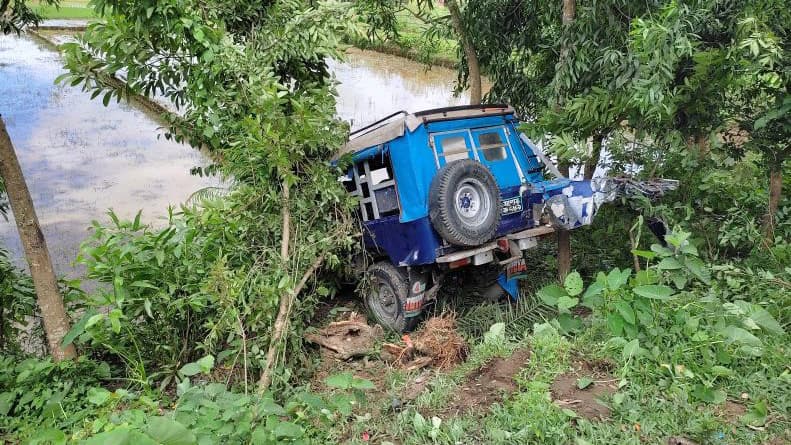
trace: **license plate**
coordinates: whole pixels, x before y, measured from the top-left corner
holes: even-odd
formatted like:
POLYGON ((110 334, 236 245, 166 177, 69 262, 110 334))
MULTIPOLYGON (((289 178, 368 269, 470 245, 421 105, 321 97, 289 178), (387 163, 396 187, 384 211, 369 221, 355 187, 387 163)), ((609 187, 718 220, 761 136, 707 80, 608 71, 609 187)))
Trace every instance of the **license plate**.
POLYGON ((502 215, 507 215, 517 213, 523 211, 522 199, 520 195, 516 197, 502 200, 502 215))
POLYGON ((516 278, 524 278, 526 275, 526 263, 524 259, 520 259, 512 262, 507 265, 506 270, 506 275, 508 280, 516 278))

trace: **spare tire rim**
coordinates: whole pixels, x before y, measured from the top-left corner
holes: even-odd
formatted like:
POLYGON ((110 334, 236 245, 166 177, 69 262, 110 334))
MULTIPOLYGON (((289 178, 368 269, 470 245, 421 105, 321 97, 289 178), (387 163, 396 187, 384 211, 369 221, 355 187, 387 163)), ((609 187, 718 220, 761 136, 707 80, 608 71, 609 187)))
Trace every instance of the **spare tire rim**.
POLYGON ((372 294, 372 298, 370 302, 371 308, 375 313, 389 317, 395 317, 398 312, 398 301, 392 288, 385 283, 380 283, 373 285, 372 294))
POLYGON ((454 198, 454 205, 457 213, 465 224, 475 227, 483 224, 489 215, 492 206, 490 197, 483 183, 473 178, 467 178, 461 183, 456 192, 454 198))

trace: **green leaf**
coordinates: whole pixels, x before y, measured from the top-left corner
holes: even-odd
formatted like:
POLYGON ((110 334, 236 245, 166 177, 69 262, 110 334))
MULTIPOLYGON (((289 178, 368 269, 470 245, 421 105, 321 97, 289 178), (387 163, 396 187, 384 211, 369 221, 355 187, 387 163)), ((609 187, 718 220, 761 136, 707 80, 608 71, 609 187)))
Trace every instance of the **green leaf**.
POLYGON ((761 426, 765 424, 767 420, 768 414, 768 407, 765 401, 762 400, 755 403, 749 410, 746 414, 741 417, 741 421, 747 425, 756 426, 761 426))
POLYGON ((659 262, 656 267, 663 270, 672 270, 681 269, 683 266, 676 258, 672 257, 666 257, 659 262))
POLYGON ((424 431, 426 427, 427 424, 425 419, 419 412, 415 412, 415 414, 413 417, 413 427, 415 431, 415 432, 420 433, 424 431))
POLYGON ((123 426, 110 431, 98 434, 82 442, 81 445, 106 445, 110 444, 115 445, 158 445, 151 437, 138 431, 133 431, 123 426))
POLYGON ((582 323, 580 319, 569 314, 560 314, 556 319, 557 324, 562 332, 567 334, 579 332, 582 327, 582 323))
POLYGON ((698 258, 694 257, 690 257, 685 260, 684 264, 689 271, 705 284, 710 284, 710 271, 702 260, 698 258))
POLYGON ((640 348, 638 339, 633 339, 624 346, 622 353, 622 358, 624 361, 628 360, 633 357, 639 352, 640 348))
POLYGON ((635 313, 633 309, 629 303, 624 301, 618 301, 614 303, 615 307, 626 322, 630 324, 635 324, 636 320, 635 313))
POLYGON ((605 286, 597 280, 591 284, 584 293, 582 297, 583 301, 598 295, 602 292, 605 286))
POLYGON ((280 405, 276 403, 272 399, 268 398, 263 400, 260 406, 261 412, 266 415, 285 416, 289 413, 280 405))
POLYGON ((607 276, 607 282, 608 288, 612 290, 616 290, 623 286, 628 280, 631 275, 631 269, 618 270, 618 268, 614 268, 607 276))
POLYGON ((344 373, 335 374, 328 377, 324 381, 327 386, 342 389, 350 389, 352 386, 352 381, 353 377, 350 372, 342 372, 344 373))
POLYGON ((85 332, 89 319, 96 315, 96 311, 94 309, 90 309, 85 312, 78 322, 72 326, 68 333, 64 337, 62 343, 62 347, 65 347, 71 344, 74 340, 85 332))
POLYGON ((192 362, 194 363, 188 363, 183 366, 179 371, 182 375, 187 376, 193 376, 201 372, 201 368, 199 364, 192 362))
POLYGON ((728 339, 728 343, 737 343, 752 346, 760 346, 763 342, 748 331, 742 328, 732 325, 730 325, 722 329, 721 333, 728 339))
POLYGON ((578 298, 572 298, 567 296, 563 296, 558 299, 557 304, 558 309, 561 313, 566 312, 570 309, 574 307, 578 304, 579 300, 578 298))
POLYGON ((207 374, 213 369, 215 361, 214 357, 212 355, 208 355, 203 357, 196 362, 200 368, 201 372, 207 374))
POLYGON ((760 306, 753 304, 750 307, 749 317, 762 328, 772 333, 781 335, 785 332, 783 328, 770 313, 760 306))
POLYGON ((61 431, 57 429, 53 428, 44 428, 38 432, 26 443, 33 444, 61 445, 65 445, 67 442, 67 438, 65 434, 61 431))
POLYGON ((590 386, 593 382, 592 378, 586 377, 582 377, 578 379, 577 378, 576 382, 578 389, 584 390, 585 389, 590 386))
POLYGON ((88 401, 95 405, 100 406, 107 402, 111 398, 112 393, 107 390, 103 388, 93 387, 88 390, 87 395, 88 401))
POLYGON ((611 333, 615 336, 620 336, 623 334, 624 326, 625 322, 621 315, 614 313, 610 313, 607 318, 607 323, 611 333))
POLYGON ((701 384, 696 384, 691 391, 691 395, 695 398, 703 402, 713 404, 719 404, 725 402, 726 398, 726 394, 723 390, 707 387, 701 384))
POLYGON ((197 444, 196 436, 186 427, 172 419, 165 417, 154 417, 148 420, 147 434, 162 445, 192 445, 197 444))
POLYGON ((565 289, 560 286, 556 284, 551 284, 540 289, 537 293, 540 299, 546 304, 550 306, 555 307, 559 298, 563 296, 567 296, 565 289))
POLYGON ((276 437, 281 438, 285 437, 290 438, 296 438, 301 437, 304 433, 303 428, 291 422, 286 422, 280 421, 274 429, 274 433, 276 437))
POLYGON ((101 321, 105 316, 106 315, 102 313, 98 313, 89 317, 85 325, 86 330, 87 329, 91 327, 101 321))
POLYGON ((112 331, 116 333, 116 334, 120 333, 121 327, 120 319, 123 315, 120 309, 117 308, 110 311, 108 315, 108 319, 110 320, 112 331))
POLYGON ((376 388, 376 387, 372 381, 365 379, 354 377, 352 380, 351 385, 353 389, 366 390, 372 390, 376 388))
POLYGON ((654 258, 658 255, 654 252, 650 251, 633 249, 631 252, 633 255, 644 258, 649 259, 649 260, 654 258))
POLYGON ((576 412, 570 409, 566 408, 562 408, 562 410, 561 410, 567 417, 572 418, 577 418, 578 416, 576 412))
POLYGON ((9 392, 0 393, 0 416, 6 416, 12 407, 14 403, 15 397, 16 399, 15 393, 9 392))
POLYGON ((583 281, 580 275, 576 270, 567 275, 564 281, 564 285, 565 289, 569 296, 574 297, 578 295, 582 292, 583 288, 583 281))
POLYGON ((662 285, 641 285, 643 286, 638 286, 633 289, 634 292, 639 295, 646 298, 659 300, 664 301, 669 300, 674 292, 670 287, 662 285))

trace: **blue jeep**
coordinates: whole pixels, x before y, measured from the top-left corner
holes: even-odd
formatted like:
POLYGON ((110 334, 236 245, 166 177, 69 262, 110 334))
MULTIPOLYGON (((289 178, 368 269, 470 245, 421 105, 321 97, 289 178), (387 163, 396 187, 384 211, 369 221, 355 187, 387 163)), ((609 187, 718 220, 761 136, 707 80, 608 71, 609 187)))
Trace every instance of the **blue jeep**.
POLYGON ((399 331, 410 330, 416 323, 426 303, 435 298, 444 276, 448 271, 465 266, 493 265, 503 272, 498 280, 499 286, 515 298, 517 293, 516 279, 527 270, 522 251, 537 246, 537 238, 560 229, 566 230, 589 224, 601 204, 612 197, 606 180, 576 181, 563 178, 528 138, 518 132, 518 121, 512 108, 500 104, 441 108, 412 113, 398 112, 353 133, 340 154, 352 156, 353 164, 343 181, 348 191, 358 198, 364 245, 373 262, 366 270, 365 302, 371 313, 383 326, 399 331), (546 168, 556 173, 555 179, 545 179, 542 172, 546 168))

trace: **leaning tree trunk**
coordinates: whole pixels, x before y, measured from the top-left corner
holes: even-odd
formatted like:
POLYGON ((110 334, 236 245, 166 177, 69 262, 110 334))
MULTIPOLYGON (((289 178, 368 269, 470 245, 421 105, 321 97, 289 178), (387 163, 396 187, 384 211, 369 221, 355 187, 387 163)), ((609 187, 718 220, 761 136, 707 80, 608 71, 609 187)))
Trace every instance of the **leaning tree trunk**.
POLYGON ((73 346, 61 347, 62 341, 69 329, 69 323, 47 246, 36 215, 32 200, 13 146, 1 116, 0 117, 0 174, 4 181, 9 202, 13 212, 34 285, 50 352, 55 361, 75 357, 75 350, 73 346))
POLYGON ((461 45, 467 61, 468 71, 468 79, 470 87, 470 104, 475 105, 480 104, 482 100, 481 72, 478 58, 476 50, 469 36, 465 31, 462 20, 460 8, 456 0, 447 0, 446 5, 448 9, 454 30, 458 34, 461 45))
POLYGON ((774 238, 775 219, 782 193, 782 162, 773 165, 770 171, 769 186, 769 197, 767 213, 765 217, 765 223, 764 227, 765 241, 767 245, 773 244, 774 238))

